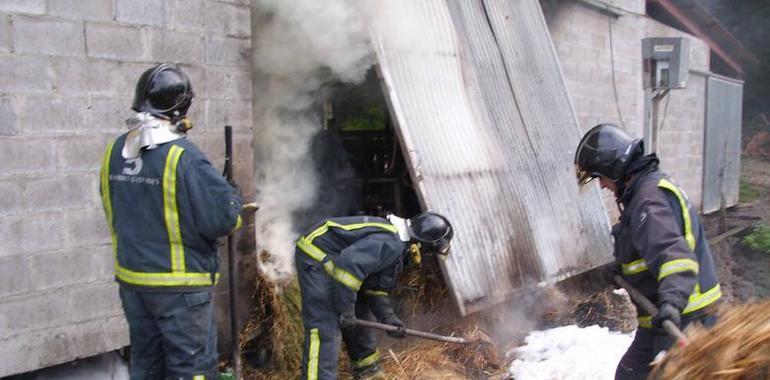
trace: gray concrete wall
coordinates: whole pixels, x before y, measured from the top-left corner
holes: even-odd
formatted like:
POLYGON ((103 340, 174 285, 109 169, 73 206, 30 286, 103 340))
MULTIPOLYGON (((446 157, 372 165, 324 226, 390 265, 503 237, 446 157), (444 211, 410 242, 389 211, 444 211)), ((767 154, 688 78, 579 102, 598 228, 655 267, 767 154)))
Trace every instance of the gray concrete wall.
MULTIPOLYGON (((547 21, 581 128, 586 130, 601 122, 611 122, 623 126, 628 132, 640 137, 644 135, 645 93, 642 86, 641 40, 646 37, 684 36, 691 40, 690 68, 708 71, 708 46, 697 38, 663 25, 644 15, 644 0, 593 1, 594 6, 583 0, 541 0, 547 21), (609 13, 602 4, 609 5, 613 10, 609 13)), ((670 91, 667 115, 660 137, 659 155, 664 169, 684 188, 696 206, 701 204, 705 87, 705 77, 691 72, 687 89, 670 91)), ((608 199, 608 210, 615 215, 614 200, 608 199)))
MULTIPOLYGON (((146 69, 161 61, 179 62, 190 75, 198 97, 192 107, 191 117, 196 126, 189 135, 220 169, 224 161, 223 124, 235 126, 236 178, 248 199, 253 198, 251 134, 250 11, 246 0, 4 0, 0 2, 0 165, 0 377, 89 356, 128 345, 128 334, 113 279, 113 257, 98 191, 99 159, 107 142, 125 131, 123 120, 131 115, 130 106, 136 79, 146 69)), ((228 326, 226 274, 216 291, 217 314, 222 330, 228 326)), ((248 251, 248 242, 240 243, 242 251, 248 251)))

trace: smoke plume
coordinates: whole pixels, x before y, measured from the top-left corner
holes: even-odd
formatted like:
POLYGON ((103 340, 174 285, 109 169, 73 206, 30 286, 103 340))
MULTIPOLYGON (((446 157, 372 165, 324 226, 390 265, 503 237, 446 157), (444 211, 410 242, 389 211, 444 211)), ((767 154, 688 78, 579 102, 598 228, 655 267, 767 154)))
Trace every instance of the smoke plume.
POLYGON ((357 83, 363 80, 367 70, 373 64, 366 21, 362 7, 365 2, 344 0, 253 0, 252 25, 255 113, 254 142, 257 198, 260 208, 256 220, 257 244, 270 255, 261 255, 260 268, 273 279, 285 277, 293 272, 293 245, 298 235, 293 222, 294 216, 310 207, 317 196, 319 182, 310 155, 313 138, 321 129, 321 105, 325 96, 326 85, 337 81, 357 83))

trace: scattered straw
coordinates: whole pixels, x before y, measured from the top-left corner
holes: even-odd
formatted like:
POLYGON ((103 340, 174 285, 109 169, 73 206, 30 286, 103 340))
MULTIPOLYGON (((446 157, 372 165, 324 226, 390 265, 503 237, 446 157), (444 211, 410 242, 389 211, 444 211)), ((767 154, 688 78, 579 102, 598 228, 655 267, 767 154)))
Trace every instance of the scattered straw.
POLYGON ((691 343, 686 346, 673 348, 653 371, 652 378, 667 380, 702 379, 741 380, 770 378, 770 306, 770 301, 758 304, 740 305, 723 307, 718 324, 709 330, 699 326, 695 326, 685 331, 691 343))

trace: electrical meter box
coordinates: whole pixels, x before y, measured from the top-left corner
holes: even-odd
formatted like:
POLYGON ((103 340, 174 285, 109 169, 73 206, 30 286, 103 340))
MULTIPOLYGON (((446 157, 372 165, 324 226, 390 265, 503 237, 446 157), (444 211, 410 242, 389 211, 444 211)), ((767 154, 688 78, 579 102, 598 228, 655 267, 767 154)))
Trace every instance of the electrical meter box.
POLYGON ((642 52, 644 76, 644 89, 666 89, 685 88, 688 77, 690 42, 687 38, 646 38, 642 40, 642 52))

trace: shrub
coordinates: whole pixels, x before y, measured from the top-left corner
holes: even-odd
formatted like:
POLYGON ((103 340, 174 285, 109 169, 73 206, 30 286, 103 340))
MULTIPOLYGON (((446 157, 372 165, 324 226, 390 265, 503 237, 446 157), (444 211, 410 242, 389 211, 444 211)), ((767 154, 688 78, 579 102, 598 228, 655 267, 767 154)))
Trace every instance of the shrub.
POLYGON ((743 244, 747 247, 755 251, 762 252, 770 255, 770 227, 765 224, 759 224, 753 228, 753 231, 747 235, 742 239, 743 244))

